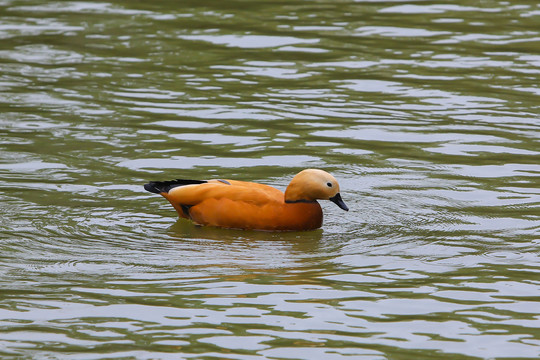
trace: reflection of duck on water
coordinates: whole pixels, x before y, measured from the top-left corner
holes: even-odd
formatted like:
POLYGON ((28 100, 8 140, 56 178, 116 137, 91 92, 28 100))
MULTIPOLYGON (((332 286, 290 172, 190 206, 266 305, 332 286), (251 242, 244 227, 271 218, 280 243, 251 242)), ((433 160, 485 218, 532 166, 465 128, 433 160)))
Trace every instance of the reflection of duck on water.
POLYGON ((196 224, 222 227, 227 228, 279 231, 312 230, 321 227, 323 217, 322 210, 317 200, 330 200, 344 210, 349 211, 339 194, 339 184, 333 176, 323 170, 313 169, 308 169, 300 172, 293 178, 284 193, 277 189, 270 186, 256 183, 231 180, 177 180, 157 182, 150 182, 144 186, 147 191, 160 194, 170 201, 178 213, 180 217, 192 220, 196 224))

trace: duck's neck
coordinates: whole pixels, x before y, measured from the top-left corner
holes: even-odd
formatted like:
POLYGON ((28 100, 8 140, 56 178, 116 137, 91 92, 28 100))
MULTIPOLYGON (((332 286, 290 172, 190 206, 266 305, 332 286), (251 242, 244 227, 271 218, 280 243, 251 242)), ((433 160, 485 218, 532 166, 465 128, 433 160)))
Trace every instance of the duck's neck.
POLYGON ((287 188, 284 195, 284 199, 286 203, 292 203, 305 202, 309 203, 316 202, 315 198, 312 197, 307 194, 304 185, 300 184, 293 179, 287 188))

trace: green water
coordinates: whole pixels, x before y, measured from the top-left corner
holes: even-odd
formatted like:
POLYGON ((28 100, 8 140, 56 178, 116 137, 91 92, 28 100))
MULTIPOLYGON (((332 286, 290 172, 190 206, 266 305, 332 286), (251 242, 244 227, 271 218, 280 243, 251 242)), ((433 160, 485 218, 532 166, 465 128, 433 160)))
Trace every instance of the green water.
POLYGON ((537 1, 430 2, 372 1, 119 1, 105 2, 0 0, 0 358, 5 359, 451 359, 536 359, 540 357, 540 146, 540 7, 537 1), (284 189, 294 174, 306 167, 324 168, 340 181, 342 197, 351 209, 347 214, 329 202, 322 203, 325 219, 321 230, 301 233, 270 233, 202 228, 177 219, 173 208, 161 197, 145 192, 142 185, 149 180, 219 177, 262 182, 284 189))

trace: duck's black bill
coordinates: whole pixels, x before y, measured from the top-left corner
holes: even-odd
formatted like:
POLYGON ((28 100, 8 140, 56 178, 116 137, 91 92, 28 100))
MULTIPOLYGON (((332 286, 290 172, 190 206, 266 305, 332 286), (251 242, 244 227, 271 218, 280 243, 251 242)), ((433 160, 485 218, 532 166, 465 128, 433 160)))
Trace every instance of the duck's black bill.
POLYGON ((336 195, 328 199, 331 201, 337 205, 337 206, 346 211, 349 211, 349 209, 342 199, 340 193, 337 193, 336 195))

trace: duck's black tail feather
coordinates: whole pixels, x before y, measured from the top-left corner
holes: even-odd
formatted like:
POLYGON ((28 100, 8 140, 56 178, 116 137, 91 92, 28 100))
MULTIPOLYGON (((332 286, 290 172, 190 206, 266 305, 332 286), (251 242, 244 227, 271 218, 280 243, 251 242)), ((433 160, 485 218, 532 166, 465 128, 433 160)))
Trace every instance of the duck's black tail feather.
POLYGON ((163 192, 168 193, 171 189, 175 187, 193 184, 200 184, 205 183, 208 181, 200 180, 194 180, 176 179, 178 180, 164 181, 153 181, 148 183, 144 185, 145 190, 150 192, 159 194, 163 192))

